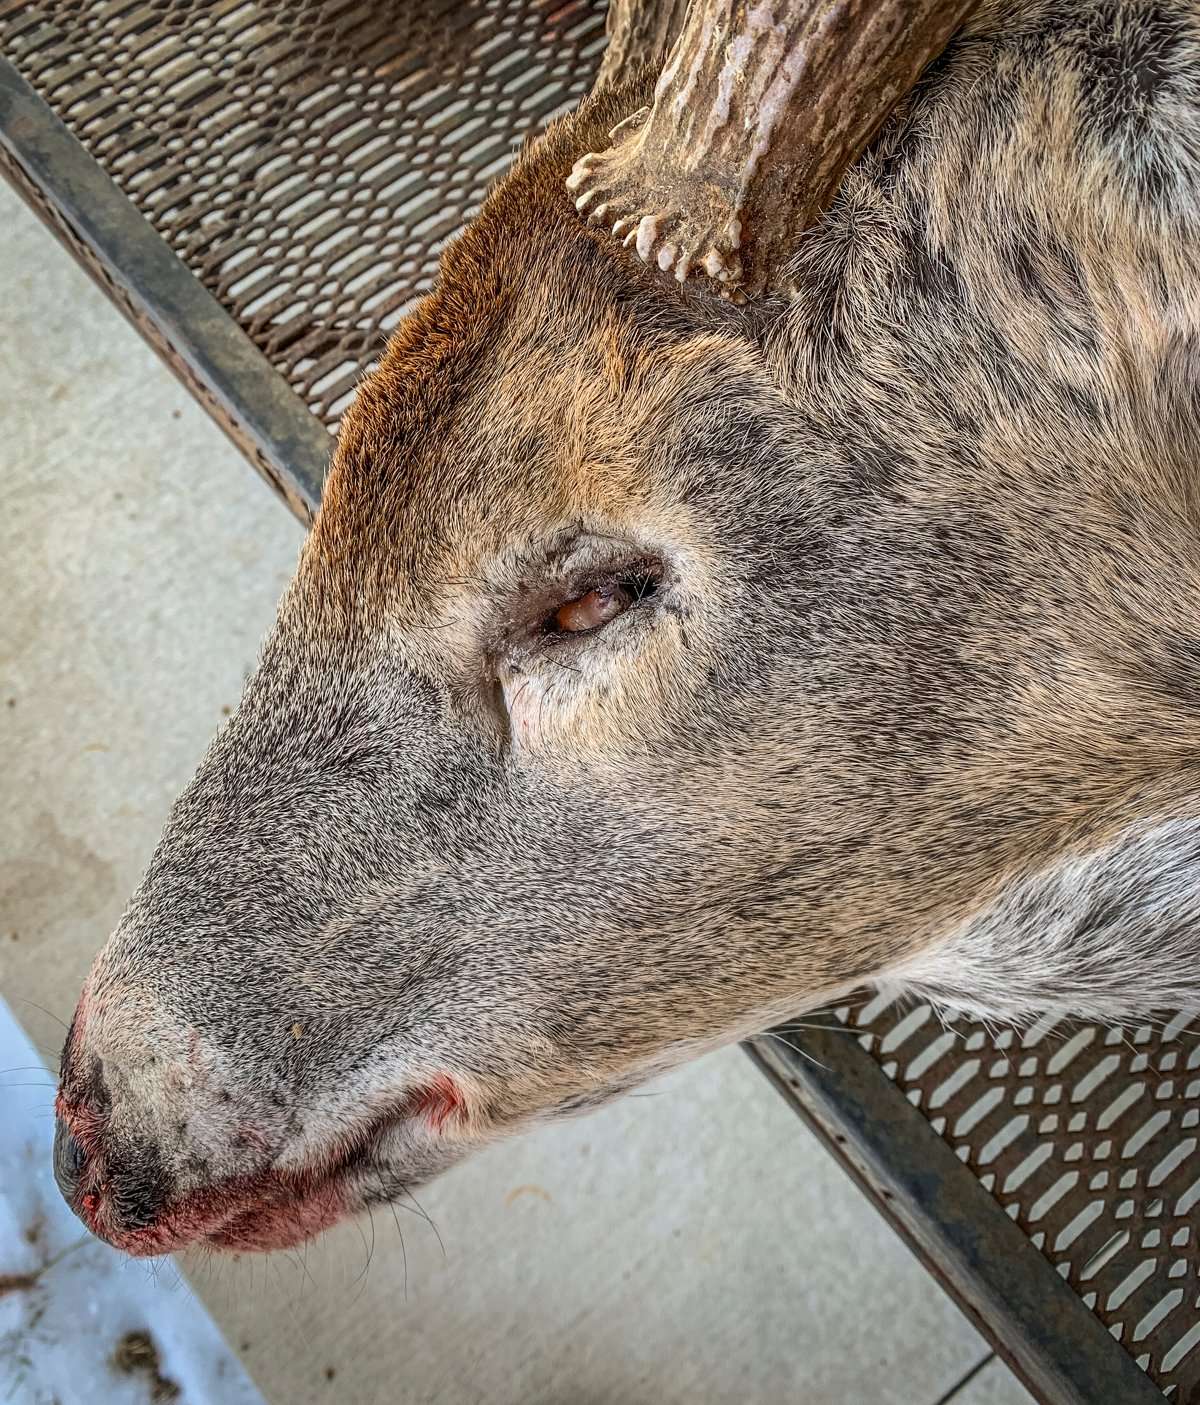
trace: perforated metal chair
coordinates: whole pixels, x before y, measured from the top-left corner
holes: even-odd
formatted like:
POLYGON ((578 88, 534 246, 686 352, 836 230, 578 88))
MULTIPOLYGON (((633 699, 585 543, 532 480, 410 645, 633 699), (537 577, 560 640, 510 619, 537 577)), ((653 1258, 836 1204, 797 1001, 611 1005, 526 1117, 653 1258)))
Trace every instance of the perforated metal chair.
MULTIPOLYGON (((256 0, 0 0, 0 168, 302 519, 313 511, 337 419, 395 323, 431 283, 442 244, 464 223, 521 139, 587 91, 604 45, 603 7, 586 0, 417 0, 382 4, 304 0, 284 6, 256 0)), ((1099 1405, 1200 1401, 1200 1155, 1200 1045, 1184 1019, 1117 1032, 1091 1027, 992 1032, 964 1022, 947 1030, 930 1011, 873 1000, 753 1041, 748 1050, 1041 1401, 1099 1405)))

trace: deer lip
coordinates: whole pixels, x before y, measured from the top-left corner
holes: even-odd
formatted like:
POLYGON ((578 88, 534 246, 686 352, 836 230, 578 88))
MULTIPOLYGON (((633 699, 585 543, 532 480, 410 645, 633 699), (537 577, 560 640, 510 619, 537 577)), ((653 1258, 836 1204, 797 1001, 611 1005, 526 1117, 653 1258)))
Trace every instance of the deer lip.
POLYGON ((333 1153, 310 1165, 293 1169, 271 1168, 193 1191, 168 1206, 154 1224, 140 1229, 101 1235, 116 1247, 135 1257, 151 1257, 198 1245, 226 1252, 266 1251, 295 1246, 324 1231, 357 1208, 351 1192, 358 1173, 372 1164, 372 1153, 397 1120, 393 1110, 373 1121, 348 1143, 343 1141, 333 1153))
POLYGON ((279 1200, 267 1196, 236 1212, 217 1228, 205 1235, 202 1242, 207 1246, 228 1252, 263 1251, 292 1247, 316 1236, 345 1216, 351 1208, 347 1196, 346 1171, 337 1171, 298 1195, 279 1200))
POLYGON ((170 1205, 153 1224, 136 1229, 107 1232, 98 1222, 88 1225, 115 1246, 133 1257, 149 1257, 173 1252, 197 1244, 231 1252, 289 1247, 316 1235, 346 1215, 353 1207, 349 1193, 353 1167, 341 1165, 327 1170, 283 1171, 273 1169, 191 1192, 170 1205))

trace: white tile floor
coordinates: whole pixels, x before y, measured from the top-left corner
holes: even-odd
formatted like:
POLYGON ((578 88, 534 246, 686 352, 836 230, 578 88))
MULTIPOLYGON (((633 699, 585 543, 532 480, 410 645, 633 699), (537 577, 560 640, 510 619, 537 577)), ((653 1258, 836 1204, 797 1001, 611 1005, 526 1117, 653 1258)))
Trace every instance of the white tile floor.
MULTIPOLYGON (((738 1051, 725 1051, 602 1113, 495 1150, 449 1174, 420 1196, 446 1247, 411 1208, 398 1210, 408 1264, 391 1214, 339 1229, 303 1255, 184 1263, 183 1268, 268 1400, 278 1404, 389 1402, 757 1402, 784 1398, 810 1405, 1016 1405, 1029 1399, 997 1362, 955 1388, 989 1353, 977 1335, 738 1051)), ((52 1055, 90 959, 131 891, 170 802, 238 692, 299 546, 299 529, 183 391, 18 202, 0 189, 0 731, 6 804, 0 809, 0 988, 40 1046, 52 1055)), ((14 1384, 12 1354, 0 1353, 0 1401, 41 1402, 34 1383, 14 1384)), ((15 1116, 18 1097, 45 1119, 51 1094, 0 1086, 0 1118, 15 1116)), ((94 1378, 60 1403, 126 1399, 94 1378)), ((0 1273, 18 1270, 22 1246, 0 1232, 0 1273)), ((20 1194, 19 1174, 0 1196, 20 1194)))

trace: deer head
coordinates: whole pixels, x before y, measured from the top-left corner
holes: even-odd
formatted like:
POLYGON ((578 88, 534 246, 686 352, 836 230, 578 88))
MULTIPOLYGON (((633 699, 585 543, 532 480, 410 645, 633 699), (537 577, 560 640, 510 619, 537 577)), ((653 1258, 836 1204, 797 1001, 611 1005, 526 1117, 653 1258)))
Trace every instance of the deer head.
MULTIPOLYGON (((1029 7, 986 8, 840 183, 826 163, 801 206, 828 213, 782 252, 752 215, 758 195, 722 177, 721 198, 744 224, 741 304, 719 295, 720 277, 682 279, 581 218, 566 180, 629 114, 652 108, 635 135, 648 154, 657 110, 683 74, 608 85, 525 154, 445 258, 437 288, 403 324, 345 420, 319 515, 243 700, 174 808, 145 878, 87 980, 65 1049, 55 1161, 66 1196, 94 1230, 135 1255, 202 1241, 236 1250, 294 1243, 366 1204, 392 1198, 494 1138, 601 1102, 677 1062, 884 976, 1009 1012, 1064 1001, 1088 1013, 1166 1002, 1195 990, 1184 913, 1197 859, 1196 409, 1195 120, 1195 16, 1153 34, 1083 3, 1040 31, 1029 7), (1151 52, 1157 88, 1135 112, 1120 85, 1151 52)), ((835 128, 848 161, 875 123, 858 117, 835 128)), ((786 10, 780 64, 815 22, 786 10)), ((899 31, 870 19, 861 53, 885 53, 899 31)), ((922 6, 922 35, 950 27, 922 6)), ((704 28, 692 13, 675 56, 704 28)))

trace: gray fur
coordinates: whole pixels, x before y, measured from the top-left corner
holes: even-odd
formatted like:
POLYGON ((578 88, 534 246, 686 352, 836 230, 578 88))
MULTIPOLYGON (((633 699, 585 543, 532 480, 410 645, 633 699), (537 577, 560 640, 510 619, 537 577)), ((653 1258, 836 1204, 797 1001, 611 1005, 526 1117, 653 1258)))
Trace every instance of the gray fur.
POLYGON ((946 937, 889 973, 890 980, 917 996, 987 1019, 1025 1023, 1048 1013, 1116 1024, 1197 1006, 1200 993, 1200 817, 1136 825, 1095 850, 1067 857, 1046 869, 1008 882, 997 900, 946 937))

